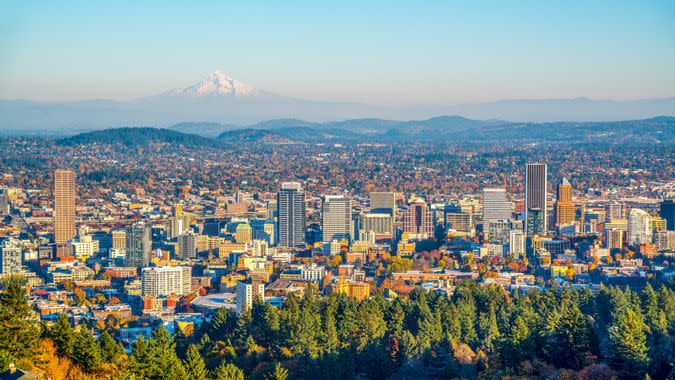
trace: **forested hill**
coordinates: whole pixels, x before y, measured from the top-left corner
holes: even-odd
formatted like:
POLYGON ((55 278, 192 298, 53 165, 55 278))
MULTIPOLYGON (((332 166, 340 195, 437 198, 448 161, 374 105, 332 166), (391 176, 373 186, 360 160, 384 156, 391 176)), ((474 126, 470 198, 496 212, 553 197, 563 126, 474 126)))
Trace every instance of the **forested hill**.
POLYGON ((120 128, 108 129, 83 133, 73 136, 56 140, 59 145, 69 146, 93 144, 120 144, 124 146, 144 146, 153 143, 164 143, 176 145, 181 145, 190 148, 204 147, 221 148, 230 147, 226 143, 198 135, 183 133, 167 129, 152 128, 146 127, 124 127, 120 128))

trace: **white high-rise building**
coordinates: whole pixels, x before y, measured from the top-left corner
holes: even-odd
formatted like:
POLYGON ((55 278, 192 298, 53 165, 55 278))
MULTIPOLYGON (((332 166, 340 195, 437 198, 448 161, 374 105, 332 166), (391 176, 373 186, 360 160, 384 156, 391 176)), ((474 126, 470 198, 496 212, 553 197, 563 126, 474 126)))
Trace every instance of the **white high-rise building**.
POLYGON ((351 210, 351 200, 346 197, 338 195, 326 195, 323 197, 322 216, 322 220, 323 242, 329 242, 333 240, 342 240, 344 239, 351 240, 352 225, 351 210))
POLYGON ((362 215, 361 216, 361 231, 364 233, 374 232, 376 234, 388 234, 393 236, 394 231, 394 227, 393 218, 390 214, 384 213, 379 214, 371 213, 367 213, 362 215))
POLYGON ((508 220, 511 216, 511 205, 507 198, 505 189, 499 188, 485 188, 483 191, 483 222, 484 224, 490 221, 503 220, 508 220))
POLYGON ((143 268, 142 273, 142 291, 144 296, 156 296, 183 295, 189 293, 191 289, 191 267, 169 266, 163 267, 159 267, 143 268))
POLYGON ((264 298, 265 286, 262 282, 257 282, 249 279, 245 281, 238 281, 236 287, 236 310, 237 314, 241 314, 248 310, 250 310, 253 304, 254 299, 259 295, 261 299, 264 298))
POLYGON ((510 234, 509 249, 512 255, 517 258, 525 255, 526 251, 526 247, 525 243, 526 241, 526 237, 524 232, 520 230, 511 230, 510 234))
POLYGON ((628 221, 628 243, 632 245, 638 245, 652 242, 653 229, 651 216, 645 211, 637 208, 634 208, 630 210, 628 221))
POLYGON ((19 240, 10 238, 4 242, 0 248, 0 274, 13 274, 20 273, 22 269, 22 248, 19 240))

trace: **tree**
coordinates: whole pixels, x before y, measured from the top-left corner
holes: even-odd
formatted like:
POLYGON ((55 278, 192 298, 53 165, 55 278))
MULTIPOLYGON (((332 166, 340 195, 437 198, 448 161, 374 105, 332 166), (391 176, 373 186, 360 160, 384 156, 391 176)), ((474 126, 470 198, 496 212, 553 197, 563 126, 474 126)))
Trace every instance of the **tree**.
POLYGON ((275 363, 273 370, 269 373, 265 375, 265 380, 286 380, 288 377, 288 370, 283 367, 282 367, 280 363, 275 363))
POLYGON ((91 372, 102 362, 100 348, 96 341, 89 331, 83 328, 74 336, 72 351, 72 355, 71 355, 73 362, 79 365, 87 372, 91 372))
POLYGON ((204 360, 201 356, 197 347, 192 343, 188 348, 186 353, 186 357, 183 363, 186 373, 189 379, 196 380, 208 380, 208 371, 205 364, 204 360))
POLYGON ((646 343, 645 326, 640 315, 630 308, 618 315, 614 324, 608 329, 610 342, 610 360, 613 367, 626 377, 632 377, 636 376, 640 378, 643 376, 648 363, 648 350, 646 343))
POLYGON ((154 332, 152 337, 146 344, 142 339, 138 341, 134 347, 127 371, 138 378, 151 379, 185 379, 187 376, 181 361, 177 356, 175 350, 175 346, 165 328, 160 325, 154 332))
POLYGON ((229 363, 222 363, 214 370, 214 380, 244 380, 244 374, 242 370, 233 364, 229 363))
POLYGON ((52 340, 56 348, 59 355, 63 356, 70 357, 72 350, 72 346, 74 338, 74 334, 67 315, 62 313, 54 324, 46 330, 46 336, 52 340))
POLYGON ((11 276, 5 280, 4 285, 5 291, 0 294, 0 352, 5 352, 5 356, 11 357, 17 360, 31 357, 36 351, 39 336, 39 332, 33 320, 31 310, 26 300, 26 292, 21 278, 15 276, 11 276))
POLYGON ((124 353, 122 346, 116 342, 109 333, 104 331, 101 335, 98 342, 99 343, 102 360, 107 363, 118 364, 120 356, 124 353))

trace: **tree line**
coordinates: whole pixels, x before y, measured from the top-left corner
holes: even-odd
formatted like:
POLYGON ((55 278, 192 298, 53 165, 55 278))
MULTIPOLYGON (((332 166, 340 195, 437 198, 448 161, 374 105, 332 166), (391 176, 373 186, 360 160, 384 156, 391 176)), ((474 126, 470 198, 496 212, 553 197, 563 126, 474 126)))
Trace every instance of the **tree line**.
POLYGON ((416 289, 391 301, 377 293, 369 299, 359 301, 339 295, 319 297, 308 287, 303 296, 289 295, 281 309, 256 299, 251 310, 238 316, 221 309, 214 314, 210 322, 193 331, 178 330, 172 337, 160 324, 148 340, 141 339, 134 344, 130 355, 104 330, 96 340, 85 324, 72 329, 65 315, 50 325, 40 324, 32 316, 20 281, 9 280, 0 298, 0 365, 3 370, 11 362, 54 378, 94 377, 128 379, 302 379, 473 378, 636 379, 673 377, 673 334, 675 330, 675 293, 668 285, 653 289, 649 284, 639 292, 613 287, 602 287, 597 291, 549 286, 544 290, 510 293, 497 286, 481 286, 472 282, 459 283, 451 296, 416 289))

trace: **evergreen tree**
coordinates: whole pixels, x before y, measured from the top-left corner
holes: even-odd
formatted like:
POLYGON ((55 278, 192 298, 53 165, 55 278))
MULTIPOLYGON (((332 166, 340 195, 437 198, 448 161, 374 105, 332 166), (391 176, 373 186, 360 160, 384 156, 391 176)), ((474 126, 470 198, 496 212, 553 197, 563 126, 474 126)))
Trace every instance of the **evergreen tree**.
POLYGON ((631 378, 635 377, 640 378, 643 376, 648 363, 648 350, 646 343, 645 326, 640 315, 630 308, 623 313, 618 314, 615 318, 615 323, 609 328, 610 348, 610 358, 612 366, 618 370, 623 376, 631 378))
POLYGON ((288 377, 288 370, 283 367, 282 367, 280 363, 275 363, 273 370, 269 373, 265 375, 265 380, 286 380, 288 377))
POLYGON ((242 370, 233 364, 229 363, 223 363, 215 369, 213 379, 216 380, 244 380, 244 374, 242 370))
POLYGON ((483 313, 480 318, 479 323, 481 340, 481 344, 484 349, 489 352, 493 350, 495 346, 495 342, 500 338, 500 332, 497 323, 497 319, 494 307, 491 303, 487 314, 483 313))
POLYGON ((46 332, 46 336, 54 342, 58 354, 65 357, 70 357, 72 350, 72 346, 74 338, 74 334, 67 315, 62 313, 54 324, 47 328, 46 332))
POLYGON ((74 363, 79 365, 87 372, 91 372, 102 362, 100 349, 98 344, 89 331, 82 327, 79 332, 75 334, 72 346, 72 352, 71 357, 74 363))
POLYGON ((141 340, 134 348, 130 362, 127 368, 128 372, 139 378, 150 379, 185 379, 187 375, 183 366, 175 351, 175 345, 172 341, 167 331, 160 325, 154 333, 152 338, 146 343, 141 340))
POLYGON ((18 277, 12 276, 4 280, 4 292, 0 292, 0 352, 4 352, 4 357, 10 357, 16 360, 30 357, 34 354, 38 344, 39 332, 33 320, 31 310, 26 300, 26 292, 23 284, 23 280, 18 277))
POLYGON ((115 341, 108 333, 104 331, 101 335, 98 342, 100 347, 101 356, 103 361, 108 363, 117 364, 121 355, 124 353, 122 346, 115 341))
POLYGON ((198 347, 191 343, 188 347, 185 360, 183 361, 183 365, 186 373, 189 379, 196 380, 208 380, 208 371, 205 364, 204 360, 199 352, 198 347))

